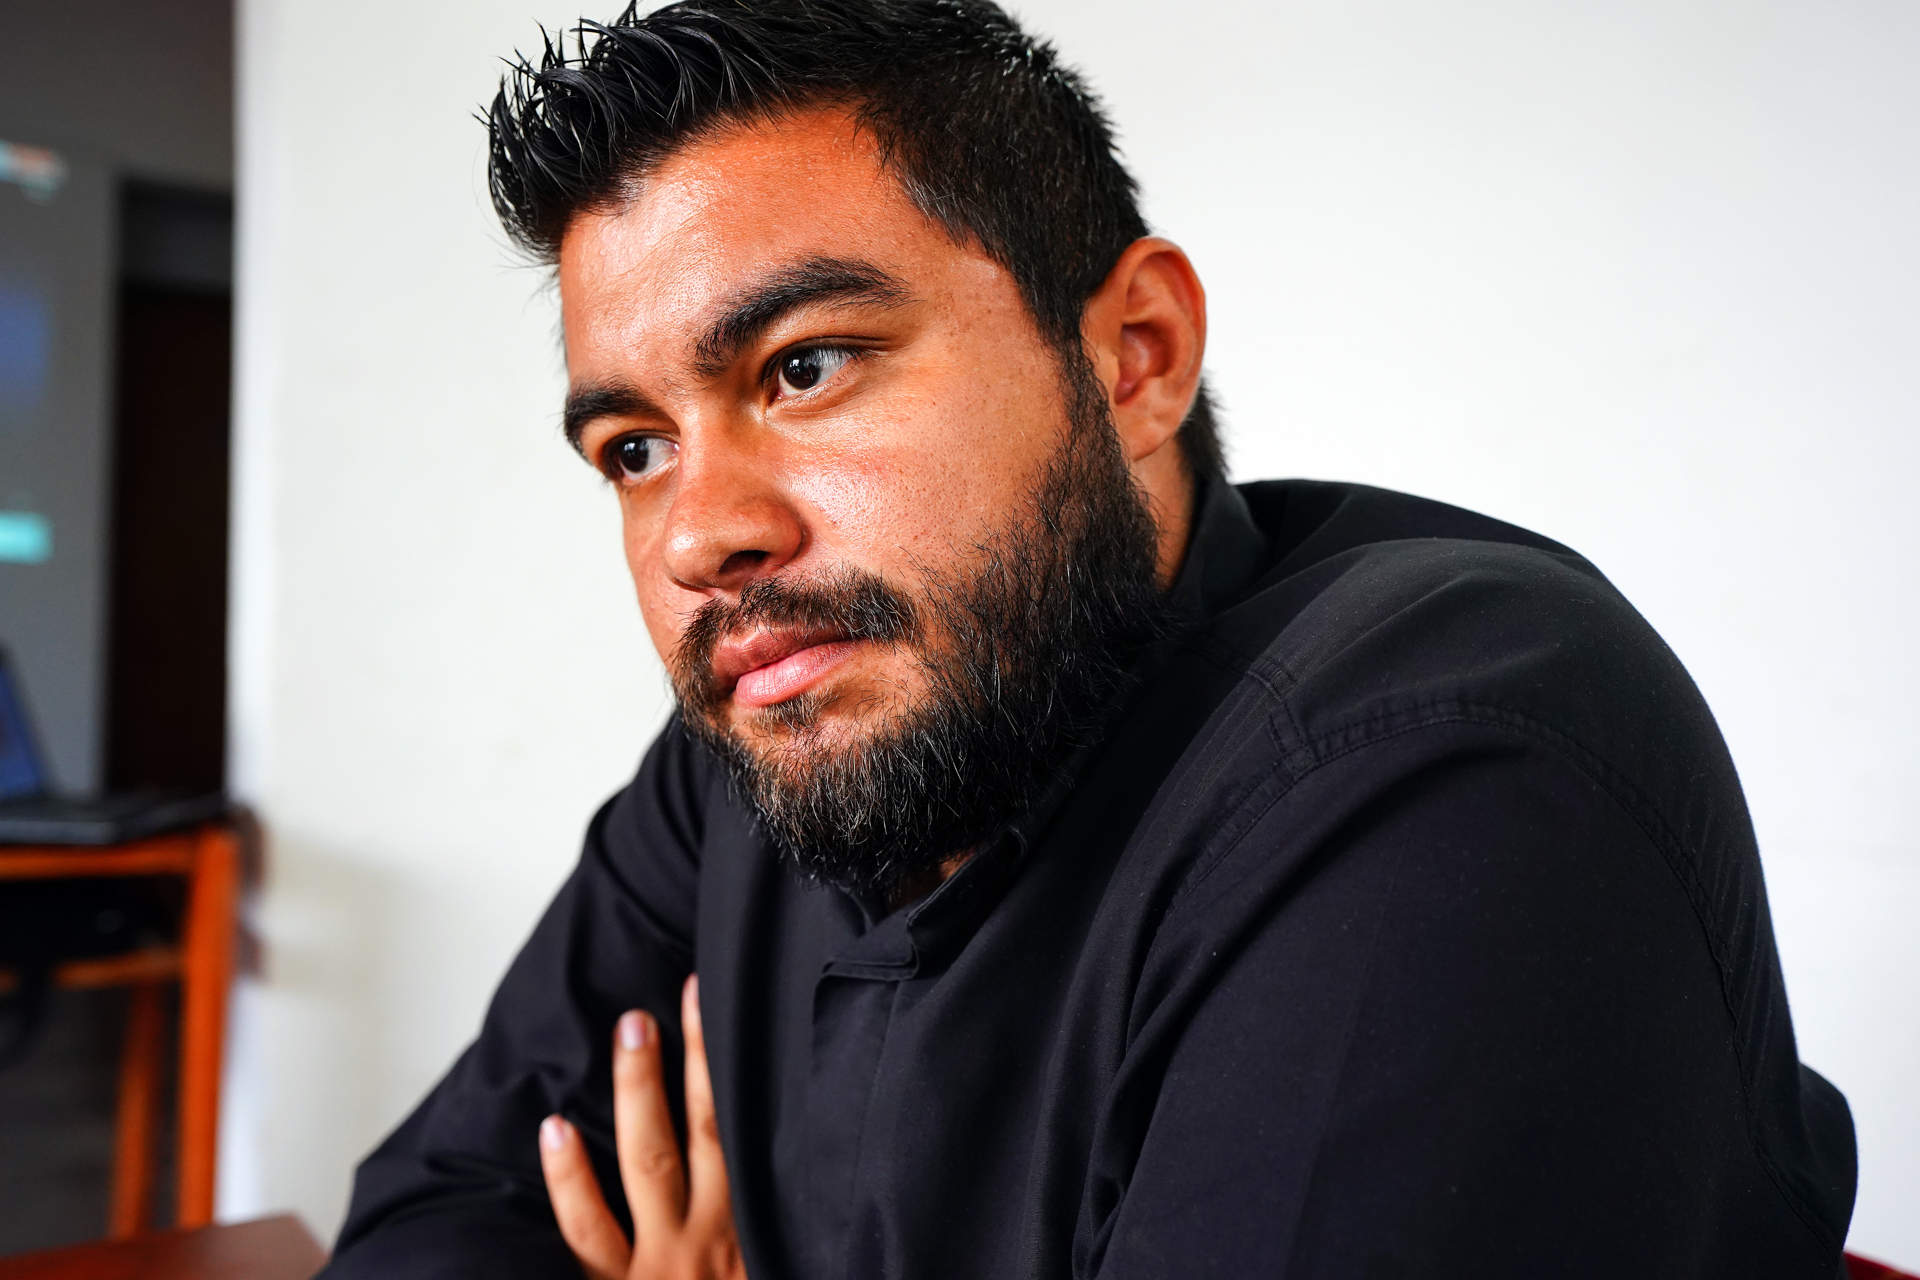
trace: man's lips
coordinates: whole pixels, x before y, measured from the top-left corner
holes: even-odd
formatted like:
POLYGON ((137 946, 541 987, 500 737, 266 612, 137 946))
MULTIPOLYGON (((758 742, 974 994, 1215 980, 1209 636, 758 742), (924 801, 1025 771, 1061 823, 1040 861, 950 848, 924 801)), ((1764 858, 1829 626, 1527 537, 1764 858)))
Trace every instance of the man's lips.
POLYGON ((756 632, 739 639, 722 642, 715 650, 712 669, 716 683, 722 691, 730 690, 737 704, 758 709, 792 699, 852 653, 858 643, 839 629, 789 629, 756 632))

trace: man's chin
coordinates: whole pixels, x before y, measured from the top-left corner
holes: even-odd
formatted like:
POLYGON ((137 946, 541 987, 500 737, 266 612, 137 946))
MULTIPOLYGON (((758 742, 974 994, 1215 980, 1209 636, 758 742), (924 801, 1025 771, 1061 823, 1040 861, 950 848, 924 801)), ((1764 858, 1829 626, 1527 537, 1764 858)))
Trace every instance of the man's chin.
POLYGON ((855 752, 885 736, 898 717, 894 711, 876 706, 872 699, 810 694, 766 707, 731 710, 728 736, 763 767, 784 770, 807 765, 819 759, 855 752))

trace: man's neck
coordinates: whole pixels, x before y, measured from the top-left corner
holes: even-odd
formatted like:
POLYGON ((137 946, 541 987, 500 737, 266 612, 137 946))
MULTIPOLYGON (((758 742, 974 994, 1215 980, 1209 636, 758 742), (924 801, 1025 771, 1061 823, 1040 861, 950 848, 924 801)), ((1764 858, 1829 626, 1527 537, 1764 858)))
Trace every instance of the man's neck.
POLYGON ((886 914, 892 914, 928 895, 956 873, 972 858, 977 850, 969 849, 949 857, 937 866, 918 876, 903 882, 889 892, 884 901, 886 914))
POLYGON ((1188 550, 1197 505, 1200 482, 1191 474, 1178 447, 1177 438, 1153 454, 1132 464, 1134 480, 1141 488, 1157 533, 1156 560, 1156 579, 1163 591, 1170 588, 1178 576, 1188 550))

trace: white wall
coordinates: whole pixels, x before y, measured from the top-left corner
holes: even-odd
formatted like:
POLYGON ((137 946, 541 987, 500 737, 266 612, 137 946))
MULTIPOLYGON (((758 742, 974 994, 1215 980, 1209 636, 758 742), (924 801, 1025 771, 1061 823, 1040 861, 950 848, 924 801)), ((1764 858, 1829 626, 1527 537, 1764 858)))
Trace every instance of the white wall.
MULTIPOLYGON (((1733 746, 1760 831, 1803 1055, 1849 1093, 1861 1134, 1862 1184, 1852 1247, 1920 1265, 1920 852, 1911 847, 1920 693, 1900 645, 1915 627, 1920 506, 1905 493, 1920 466, 1920 11, 1901 0, 1366 3, 1034 0, 1019 7, 1106 91, 1157 227, 1187 245, 1212 289, 1214 367, 1240 477, 1287 474, 1368 480, 1476 507, 1573 543, 1601 565, 1666 635, 1704 687, 1733 746)), ((351 1160, 399 1116, 472 1032, 489 988, 566 864, 592 803, 621 780, 662 711, 661 684, 621 578, 611 503, 553 436, 558 384, 551 306, 503 251, 485 208, 479 129, 466 114, 491 88, 498 56, 537 37, 525 0, 245 1, 242 6, 242 306, 235 742, 239 779, 274 831, 273 881, 261 909, 270 967, 244 995, 222 1192, 226 1213, 295 1205, 323 1230, 338 1222, 351 1160)))
POLYGON ((487 993, 573 858, 590 812, 629 775, 664 711, 664 691, 620 561, 617 513, 597 477, 567 451, 556 429, 562 383, 553 310, 535 274, 513 265, 485 204, 481 130, 469 116, 499 76, 499 57, 538 33, 523 3, 250 2, 242 6, 232 783, 260 809, 271 835, 269 884, 256 914, 267 952, 264 980, 241 987, 223 1149, 221 1213, 229 1217, 292 1206, 327 1233, 342 1214, 351 1165, 439 1075, 475 1029, 487 993))

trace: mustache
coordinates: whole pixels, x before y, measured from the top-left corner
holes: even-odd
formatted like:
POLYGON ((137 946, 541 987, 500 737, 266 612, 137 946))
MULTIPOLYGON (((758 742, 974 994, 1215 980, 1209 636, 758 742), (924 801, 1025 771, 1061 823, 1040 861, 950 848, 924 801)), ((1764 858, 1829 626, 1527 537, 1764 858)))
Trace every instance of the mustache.
POLYGON ((922 632, 921 616, 908 596, 869 571, 848 567, 820 579, 787 578, 777 575, 748 582, 734 602, 715 598, 698 608, 676 647, 669 668, 676 695, 686 709, 707 714, 716 707, 721 698, 713 670, 713 652, 724 639, 748 630, 782 628, 830 628, 853 640, 868 640, 889 644, 909 643, 922 632))

